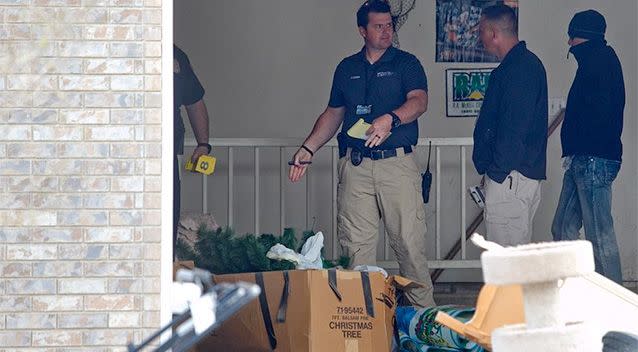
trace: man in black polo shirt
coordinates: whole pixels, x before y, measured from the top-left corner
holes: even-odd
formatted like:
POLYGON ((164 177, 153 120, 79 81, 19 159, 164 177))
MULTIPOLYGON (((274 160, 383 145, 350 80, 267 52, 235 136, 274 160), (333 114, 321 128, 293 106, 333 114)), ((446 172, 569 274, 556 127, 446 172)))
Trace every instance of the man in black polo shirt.
POLYGON ((473 162, 479 174, 485 175, 485 219, 488 237, 499 244, 511 246, 530 242, 532 222, 540 201, 540 180, 546 179, 546 159, 548 106, 546 73, 542 62, 526 48, 526 43, 518 40, 516 15, 512 9, 504 4, 484 8, 480 22, 480 38, 486 50, 501 59, 500 65, 492 71, 484 101, 474 132, 473 162))
POLYGON ((203 155, 210 153, 211 147, 208 143, 209 133, 209 118, 206 106, 203 100, 204 90, 193 70, 186 54, 174 44, 174 174, 173 197, 173 247, 175 246, 177 238, 177 225, 179 220, 180 212, 181 183, 179 176, 179 168, 177 156, 183 154, 184 148, 184 143, 185 127, 180 112, 180 107, 184 105, 197 141, 199 145, 194 149, 191 159, 193 163, 196 163, 198 158, 203 155))
POLYGON ((412 154, 412 146, 416 145, 418 136, 417 118, 425 112, 427 107, 427 80, 423 69, 416 56, 392 47, 393 24, 388 3, 375 0, 364 3, 357 13, 357 25, 366 45, 361 51, 343 60, 336 68, 328 107, 318 118, 311 133, 294 156, 289 178, 294 182, 301 179, 313 154, 334 136, 341 124, 342 128, 338 138, 340 151, 338 196, 338 235, 344 254, 351 257, 353 266, 364 264, 372 265, 376 264, 377 239, 381 217, 384 221, 391 245, 395 252, 402 275, 424 283, 426 287, 411 290, 405 294, 412 304, 420 306, 433 306, 432 287, 426 258, 425 223, 424 206, 421 195, 421 178, 412 154), (371 124, 365 140, 351 137, 346 133, 360 118, 371 124))

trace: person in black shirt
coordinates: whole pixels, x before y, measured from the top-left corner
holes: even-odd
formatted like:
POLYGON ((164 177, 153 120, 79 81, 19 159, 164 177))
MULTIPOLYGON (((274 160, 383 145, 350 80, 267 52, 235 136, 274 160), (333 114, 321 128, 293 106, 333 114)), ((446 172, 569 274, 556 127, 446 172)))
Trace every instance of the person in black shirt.
POLYGON ((481 41, 487 51, 501 59, 500 65, 492 71, 482 107, 474 129, 473 162, 479 174, 484 175, 485 197, 485 219, 488 239, 503 245, 516 245, 530 242, 532 222, 540 201, 540 180, 546 179, 546 158, 548 111, 547 82, 545 69, 539 58, 526 48, 526 42, 518 40, 516 16, 513 9, 505 5, 494 5, 483 10, 479 28, 481 41))
POLYGON ((612 184, 620 169, 622 157, 622 146, 621 139, 625 101, 625 92, 623 74, 620 62, 615 52, 605 41, 606 22, 603 16, 595 10, 588 10, 575 14, 568 28, 570 51, 578 61, 578 68, 568 96, 564 121, 561 132, 561 138, 565 169, 562 190, 552 226, 552 233, 555 240, 574 240, 579 238, 579 229, 584 226, 586 239, 592 243, 596 268, 597 272, 618 283, 622 282, 620 258, 611 212, 612 184))
POLYGON ((412 153, 412 146, 416 145, 418 137, 417 120, 427 109, 427 83, 424 69, 414 55, 392 47, 393 23, 389 6, 385 1, 371 0, 364 3, 357 12, 357 25, 366 45, 361 51, 341 61, 335 72, 328 107, 318 118, 311 133, 294 156, 289 177, 294 183, 302 178, 310 161, 316 151, 334 136, 341 125, 342 129, 338 137, 340 158, 338 163, 337 218, 338 236, 344 254, 350 257, 352 266, 375 265, 380 218, 383 218, 390 244, 396 255, 401 275, 426 284, 425 287, 411 289, 405 294, 411 304, 419 306, 434 306, 433 291, 426 258, 425 211, 421 193, 421 178, 412 153), (360 118, 371 125, 365 139, 350 136, 346 133, 360 118))
POLYGON ((179 166, 177 156, 183 154, 184 150, 184 143, 185 127, 180 112, 181 106, 185 106, 188 117, 198 144, 191 156, 192 163, 196 163, 200 156, 208 154, 211 150, 211 146, 208 142, 209 138, 209 118, 206 106, 203 100, 204 90, 193 70, 187 56, 181 49, 174 45, 174 166, 173 203, 173 249, 177 240, 177 229, 180 213, 181 182, 179 176, 179 166))

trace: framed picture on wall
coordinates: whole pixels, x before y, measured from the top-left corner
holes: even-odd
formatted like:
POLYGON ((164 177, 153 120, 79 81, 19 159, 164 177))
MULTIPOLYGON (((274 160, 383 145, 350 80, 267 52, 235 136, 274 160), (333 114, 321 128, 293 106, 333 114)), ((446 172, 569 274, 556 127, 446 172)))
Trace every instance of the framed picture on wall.
POLYGON ((465 62, 463 63, 497 62, 497 58, 486 52, 480 44, 479 33, 478 26, 483 8, 497 4, 504 4, 513 8, 518 18, 518 0, 436 0, 436 62, 465 62))
POLYGON ((493 68, 481 68, 459 69, 455 68, 446 70, 446 115, 449 117, 471 117, 478 116, 483 102, 484 96, 488 86, 489 78, 493 68))

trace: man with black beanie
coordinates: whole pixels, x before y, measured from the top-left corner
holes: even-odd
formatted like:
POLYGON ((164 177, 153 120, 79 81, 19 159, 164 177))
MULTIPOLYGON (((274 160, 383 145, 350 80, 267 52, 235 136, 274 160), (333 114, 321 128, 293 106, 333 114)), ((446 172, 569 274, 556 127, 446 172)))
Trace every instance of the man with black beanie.
POLYGON ((614 230, 611 208, 612 193, 611 186, 620 169, 622 157, 621 135, 623 126, 623 113, 625 102, 625 90, 621 64, 615 52, 605 41, 606 21, 600 13, 594 10, 588 10, 575 14, 569 25, 568 30, 570 50, 578 62, 578 69, 568 96, 565 117, 561 131, 562 153, 565 171, 560 199, 552 225, 553 240, 574 240, 579 238, 579 229, 584 226, 585 236, 593 245, 596 271, 617 283, 622 283, 622 278, 619 251, 614 230))

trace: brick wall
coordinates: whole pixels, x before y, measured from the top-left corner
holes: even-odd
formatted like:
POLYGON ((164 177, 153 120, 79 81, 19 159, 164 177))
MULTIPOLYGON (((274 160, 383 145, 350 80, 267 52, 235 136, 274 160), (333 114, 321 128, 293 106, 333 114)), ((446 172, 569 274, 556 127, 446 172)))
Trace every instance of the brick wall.
POLYGON ((138 341, 159 326, 161 140, 161 0, 0 0, 0 210, 0 350, 59 351, 120 351, 131 340, 138 341))

